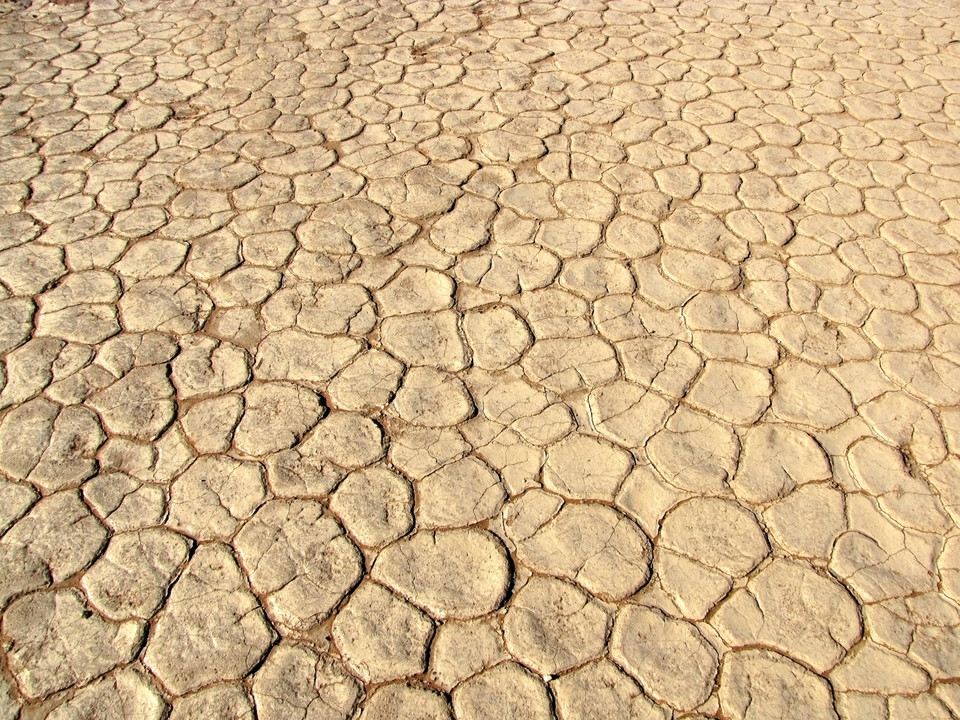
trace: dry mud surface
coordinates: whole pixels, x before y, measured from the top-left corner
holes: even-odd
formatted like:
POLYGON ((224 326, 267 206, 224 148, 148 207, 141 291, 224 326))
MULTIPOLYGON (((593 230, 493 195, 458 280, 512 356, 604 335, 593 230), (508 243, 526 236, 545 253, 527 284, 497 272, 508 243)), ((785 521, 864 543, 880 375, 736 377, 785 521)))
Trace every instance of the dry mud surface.
POLYGON ((933 720, 960 717, 960 7, 949 1, 777 2, 630 0, 348 2, 207 0, 35 2, 0 7, 0 720, 550 720, 830 720, 933 720))

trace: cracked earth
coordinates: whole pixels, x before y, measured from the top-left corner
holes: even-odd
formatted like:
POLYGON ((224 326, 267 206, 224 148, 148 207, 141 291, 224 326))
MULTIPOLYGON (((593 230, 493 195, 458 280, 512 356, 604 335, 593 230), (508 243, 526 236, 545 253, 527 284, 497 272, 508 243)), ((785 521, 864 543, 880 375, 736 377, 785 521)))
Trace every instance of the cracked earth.
POLYGON ((935 720, 960 717, 960 8, 948 0, 770 2, 646 0, 319 2, 311 0, 34 0, 0 5, 0 720, 592 720, 935 720))

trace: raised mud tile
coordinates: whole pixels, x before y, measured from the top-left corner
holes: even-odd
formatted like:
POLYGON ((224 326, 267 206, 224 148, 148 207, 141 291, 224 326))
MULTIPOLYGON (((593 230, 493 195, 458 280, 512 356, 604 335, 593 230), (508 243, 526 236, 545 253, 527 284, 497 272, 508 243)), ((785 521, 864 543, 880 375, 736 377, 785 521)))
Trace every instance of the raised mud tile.
MULTIPOLYGON (((77 491, 64 491, 44 497, 32 507, 28 513, 14 524, 0 541, 0 546, 6 550, 5 556, 9 562, 19 556, 9 551, 23 552, 21 557, 25 567, 31 569, 27 576, 39 580, 48 574, 52 582, 61 582, 87 568, 106 544, 107 531, 83 501, 77 491)), ((0 580, 3 591, 0 597, 20 591, 6 585, 6 581, 0 580)), ((18 583, 15 574, 7 577, 15 587, 18 583)))
POLYGON ((428 368, 412 368, 407 372, 394 400, 393 409, 400 418, 414 425, 430 427, 448 427, 457 425, 471 417, 475 410, 472 398, 461 380, 454 376, 444 372, 428 368))
POLYGON ((267 470, 267 480, 270 490, 275 496, 284 498, 295 497, 318 498, 326 495, 336 487, 346 474, 344 470, 323 457, 302 453, 297 448, 279 452, 268 457, 265 463, 267 470))
POLYGON ((370 574, 373 578, 388 585, 439 619, 467 619, 484 615, 499 608, 506 598, 512 578, 509 556, 501 541, 487 531, 477 529, 423 531, 387 547, 379 555, 370 574))
POLYGON ((143 333, 124 333, 104 343, 97 352, 96 361, 118 379, 136 367, 156 365, 167 363, 179 353, 179 343, 175 337, 162 332, 147 332, 143 333))
POLYGON ((321 420, 297 448, 301 453, 312 456, 327 459, 344 468, 356 468, 370 465, 382 457, 385 452, 383 431, 377 423, 358 413, 334 412, 321 420))
POLYGON ((656 228, 652 223, 624 214, 619 214, 605 227, 604 236, 606 245, 626 258, 641 258, 654 254, 661 246, 660 236, 656 228))
POLYGON ((931 340, 930 329, 909 315, 888 311, 881 308, 875 308, 871 313, 863 327, 864 332, 877 348, 884 351, 903 352, 922 350, 928 346, 931 340))
POLYGON ((922 693, 930 688, 930 678, 923 670, 902 655, 871 641, 865 641, 847 655, 845 659, 832 670, 829 676, 831 682, 837 690, 844 692, 857 692, 879 694, 889 693, 908 694, 922 693))
POLYGON ((630 382, 622 381, 615 381, 589 392, 588 405, 596 428, 602 435, 626 448, 642 447, 663 426, 664 422, 676 406, 675 402, 657 393, 630 382))
POLYGON ((752 514, 741 507, 716 498, 692 498, 675 506, 664 518, 654 562, 661 587, 672 599, 685 617, 695 620, 703 619, 719 600, 730 591, 734 579, 748 572, 765 557, 769 550, 766 539, 752 514))
POLYGON ((693 290, 717 292, 733 290, 741 284, 741 274, 738 268, 720 259, 697 252, 692 252, 668 247, 663 250, 660 256, 660 263, 663 273, 669 280, 693 290))
POLYGON ((722 598, 729 593, 733 585, 732 578, 724 573, 666 548, 658 547, 655 552, 655 565, 660 587, 668 595, 682 617, 691 621, 698 621, 704 619, 722 598))
POLYGON ((942 704, 948 708, 948 712, 956 713, 958 706, 958 700, 960 700, 960 696, 958 696, 958 688, 954 685, 944 685, 937 688, 938 694, 942 704))
POLYGON ((542 675, 555 675, 600 655, 605 647, 610 620, 604 608, 587 594, 572 585, 560 580, 535 576, 513 598, 504 617, 504 635, 507 646, 515 658, 529 666, 542 675))
POLYGON ((76 684, 82 685, 121 664, 131 662, 142 645, 145 628, 143 622, 131 620, 119 624, 106 621, 96 613, 88 610, 81 593, 73 588, 30 594, 13 602, 4 613, 2 628, 5 636, 10 639, 9 665, 22 693, 31 699, 43 697, 76 684))
POLYGON ((619 369, 613 348, 597 336, 574 339, 550 339, 538 340, 526 354, 521 363, 526 373, 532 380, 561 395, 574 391, 601 385, 618 377, 619 369))
POLYGON ((370 350, 360 355, 331 381, 327 388, 328 394, 335 406, 343 410, 365 412, 383 409, 392 400, 400 385, 404 368, 403 364, 385 352, 370 350))
POLYGON ((540 447, 546 447, 564 438, 576 429, 576 422, 570 407, 562 402, 557 402, 550 405, 537 415, 518 419, 512 424, 512 428, 527 442, 540 447))
POLYGON ((619 260, 590 257, 566 260, 558 281, 561 286, 592 302, 609 294, 631 294, 635 289, 635 280, 628 267, 619 260))
POLYGON ((120 260, 111 267, 120 276, 133 279, 158 278, 166 276, 176 272, 184 262, 189 248, 187 243, 165 240, 143 240, 132 245, 120 260))
POLYGON ((227 540, 234 534, 244 520, 248 519, 266 499, 266 490, 263 480, 263 470, 259 463, 237 460, 225 455, 201 457, 185 472, 176 479, 170 489, 169 512, 168 522, 173 527, 192 536, 197 540, 227 540))
POLYGON ((497 306, 489 309, 465 314, 463 322, 464 333, 472 351, 474 363, 481 368, 488 370, 499 370, 515 364, 533 341, 531 334, 523 320, 509 307, 497 306))
POLYGON ((7 352, 15 348, 24 342, 30 337, 33 324, 33 317, 36 307, 33 301, 28 298, 6 298, 0 302, 0 351, 7 352))
POLYGON ((61 407, 45 398, 37 398, 10 410, 5 416, 0 427, 0 470, 16 480, 24 480, 37 465, 52 436, 54 423, 60 412, 61 407))
POLYGON ((226 392, 246 384, 250 376, 248 355, 242 349, 227 342, 216 342, 206 336, 195 336, 181 339, 181 351, 171 364, 171 377, 181 399, 226 392))
POLYGON ((452 694, 454 712, 458 720, 550 720, 553 716, 547 689, 541 680, 518 664, 511 662, 505 662, 481 673, 468 680, 455 689, 452 694))
POLYGON ((516 431, 478 417, 461 429, 461 433, 476 449, 476 455, 497 471, 500 475, 508 494, 515 495, 530 487, 537 485, 540 472, 544 462, 544 451, 527 442, 516 431))
POLYGON ((331 657, 319 654, 307 646, 280 644, 273 649, 254 677, 252 689, 256 705, 256 716, 265 720, 346 720, 352 716, 361 692, 359 684, 339 661, 331 657))
POLYGON ((764 533, 754 514, 736 503, 716 498, 694 498, 680 504, 666 515, 661 525, 660 542, 666 547, 734 577, 746 575, 769 553, 769 546, 764 533))
MULTIPOLYGON (((561 269, 561 262, 554 254, 531 243, 530 245, 509 245, 498 248, 493 255, 486 253, 471 255, 461 259, 455 270, 456 278, 464 285, 475 285, 486 291, 503 295, 516 295, 524 292, 547 287, 554 281, 561 269)), ((494 230, 496 236, 497 227, 495 223, 494 230)))
POLYGON ((831 553, 830 570, 839 579, 845 582, 861 602, 875 602, 933 590, 936 586, 935 557, 942 545, 942 540, 936 536, 906 530, 885 515, 874 499, 862 494, 848 494, 847 499, 847 512, 849 529, 838 538, 831 553))
POLYGON ((951 537, 945 544, 937 563, 943 583, 944 593, 955 600, 960 596, 960 542, 951 537))
POLYGON ((354 284, 344 284, 318 287, 311 283, 300 283, 275 292, 265 303, 263 313, 269 329, 276 330, 295 325, 308 332, 325 335, 348 335, 363 336, 370 332, 376 323, 376 310, 367 290, 362 286, 354 284))
POLYGON ((169 718, 173 720, 255 720, 253 704, 241 684, 230 683, 212 686, 174 700, 169 718))
POLYGON ((418 498, 416 513, 418 525, 424 529, 468 526, 487 520, 498 513, 507 496, 499 477, 487 464, 474 457, 468 457, 456 461, 424 477, 417 484, 418 498))
POLYGON ((111 708, 112 716, 122 720, 141 718, 145 720, 161 720, 168 706, 152 681, 142 673, 130 668, 126 668, 117 671, 112 675, 94 682, 82 689, 68 701, 57 707, 46 717, 50 720, 71 720, 78 717, 95 717, 106 708, 111 708))
POLYGON ((607 659, 601 659, 583 666, 552 681, 551 687, 559 714, 565 720, 588 720, 599 715, 612 720, 667 720, 673 715, 669 709, 659 706, 646 697, 635 681, 618 669, 616 665, 607 659))
POLYGON ((517 212, 520 216, 544 220, 554 219, 560 216, 553 204, 553 187, 547 182, 534 182, 532 183, 521 183, 503 191, 499 199, 503 206, 517 212))
MULTIPOLYGON (((637 592, 649 580, 652 557, 652 548, 649 540, 635 523, 612 508, 596 503, 565 504, 556 515, 536 528, 536 522, 516 540, 518 561, 536 571, 559 576, 575 582, 594 595, 609 601, 619 601, 637 592)), ((509 524, 515 518, 512 507, 506 511, 505 522, 509 524)))
MULTIPOLYGON (((457 201, 453 210, 435 222, 430 235, 431 242, 443 251, 453 254, 469 252, 486 244, 489 236, 489 227, 497 210, 497 205, 490 200, 466 193, 457 201)), ((483 140, 481 135, 481 145, 483 140)))
MULTIPOLYGON (((874 354, 873 349, 861 334, 848 326, 840 325, 838 329, 821 315, 809 313, 780 316, 770 323, 770 332, 787 350, 814 364, 829 367, 839 365, 843 360, 870 359, 874 354)), ((824 292, 820 300, 820 310, 827 314, 839 314, 839 309, 829 303, 832 296, 824 292), (833 307, 833 312, 827 309, 833 307)))
POLYGON ((465 369, 469 363, 468 351, 460 336, 459 315, 452 311, 440 311, 435 313, 399 315, 385 318, 381 326, 381 339, 385 348, 400 360, 409 365, 437 367, 443 370, 454 372, 465 369))
POLYGON ((937 465, 947 457, 947 449, 942 427, 930 408, 905 392, 886 392, 858 407, 858 412, 870 426, 877 435, 893 445, 905 448, 919 463, 927 465, 937 465))
POLYGON ((244 399, 236 394, 228 394, 201 400, 191 407, 181 419, 181 426, 188 439, 199 454, 214 454, 226 452, 231 446, 235 429, 243 414, 244 406, 244 399))
POLYGON ((561 184, 556 190, 555 195, 557 206, 565 212, 574 217, 602 222, 610 220, 614 215, 616 208, 616 200, 614 195, 600 184, 577 181, 561 184))
POLYGON ((910 473, 899 451, 875 438, 863 438, 850 446, 847 452, 847 462, 859 488, 877 499, 882 510, 903 527, 934 533, 945 533, 952 525, 951 519, 931 486, 921 478, 910 473))
POLYGON ((801 487, 781 500, 770 505, 762 513, 771 540, 790 554, 802 558, 825 559, 830 556, 835 541, 846 528, 845 500, 842 491, 823 483, 801 487))
POLYGON ((761 645, 775 649, 823 673, 836 665, 861 636, 861 624, 856 601, 845 588, 830 577, 819 574, 809 565, 787 560, 775 560, 749 579, 746 589, 737 590, 719 606, 710 621, 728 644, 734 647, 761 645))
POLYGON ((51 338, 34 338, 9 353, 6 362, 6 383, 0 394, 0 407, 10 407, 28 400, 48 386, 53 379, 53 365, 66 345, 64 341, 51 338))
POLYGON ((177 173, 177 180, 185 186, 213 190, 228 190, 242 186, 258 174, 256 167, 249 163, 238 162, 236 156, 230 153, 222 152, 207 152, 205 155, 198 157, 184 165, 177 173))
POLYGON ((120 330, 117 311, 112 305, 99 303, 85 303, 70 306, 57 310, 48 310, 44 304, 37 318, 36 335, 57 337, 65 340, 90 344, 97 344, 117 334, 120 330))
POLYGON ((884 353, 880 360, 881 368, 892 380, 903 387, 914 396, 928 403, 938 406, 951 406, 960 404, 960 366, 948 359, 916 353, 884 353))
POLYGON ((481 150, 486 157, 495 162, 507 162, 518 163, 540 157, 546 153, 546 148, 539 138, 515 134, 500 130, 491 130, 480 135, 478 139, 481 150))
POLYGON ((167 367, 162 364, 135 368, 107 388, 91 396, 88 403, 101 414, 105 428, 110 432, 140 440, 153 440, 173 421, 175 412, 174 389, 169 380, 167 367))
POLYGON ((626 604, 618 614, 611 638, 610 648, 613 659, 640 683, 648 695, 681 711, 688 711, 697 707, 709 697, 717 674, 718 660, 716 652, 693 624, 668 617, 656 609, 626 604), (686 670, 681 677, 671 671, 680 662, 686 670))
POLYGON ((635 520, 649 537, 656 538, 660 531, 660 523, 664 515, 681 500, 690 496, 690 494, 679 490, 665 481, 653 468, 649 463, 638 463, 624 482, 615 501, 617 508, 635 520))
POLYGON ((944 627, 942 623, 936 624, 925 624, 918 628, 917 635, 910 646, 910 657, 928 672, 934 679, 945 679, 956 675, 958 664, 956 653, 956 649, 960 634, 955 626, 944 627))
POLYGON ((332 635, 337 647, 354 672, 366 682, 384 682, 418 674, 426 670, 428 646, 435 627, 428 616, 384 587, 366 580, 354 592, 335 618, 332 629, 332 635))
POLYGON ((113 536, 105 552, 83 577, 82 584, 92 605, 111 620, 120 621, 136 617, 148 619, 161 607, 176 573, 187 559, 190 548, 189 540, 178 534, 161 528, 152 528, 133 533, 121 533, 113 536))
POLYGON ((362 348, 361 341, 344 336, 327 337, 312 335, 297 329, 291 328, 267 335, 258 350, 254 373, 255 377, 266 380, 284 380, 317 384, 328 381, 355 358, 362 348))
POLYGON ((780 498, 794 490, 798 485, 830 479, 831 475, 830 463, 824 452, 812 437, 800 430, 788 425, 762 423, 755 425, 747 431, 737 473, 729 483, 739 499, 752 503, 764 503, 780 498))
POLYGON ((663 429, 650 439, 646 447, 647 453, 654 466, 668 482, 683 490, 699 493, 722 493, 735 471, 740 449, 737 437, 730 426, 701 413, 682 406, 670 418, 663 429))
POLYGON ((782 420, 812 427, 821 430, 828 430, 853 417, 855 412, 848 393, 825 369, 801 361, 789 360, 774 370, 774 384, 776 391, 772 400, 772 413, 782 420))
POLYGON ((232 269, 241 264, 240 243, 237 237, 232 233, 226 230, 220 230, 196 239, 191 244, 191 248, 185 268, 186 272, 196 280, 207 282, 214 281, 232 269))
POLYGON ((773 387, 769 371, 745 365, 724 362, 708 361, 686 397, 687 402, 696 408, 715 415, 725 421, 736 424, 750 424, 756 422, 769 405, 769 397, 773 391, 773 387))
POLYGON ((167 506, 166 492, 163 486, 146 483, 119 472, 101 473, 83 486, 83 497, 90 506, 103 520, 106 525, 116 532, 136 530, 161 524, 166 514, 167 506))
POLYGON ((14 296, 29 296, 38 294, 51 285, 66 273, 66 268, 63 263, 63 251, 58 248, 31 244, 5 250, 0 253, 0 278, 14 296))
POLYGON ((449 463, 463 456, 471 448, 456 428, 417 427, 411 424, 399 428, 395 433, 388 454, 389 460, 406 475, 414 479, 420 479, 449 463))
POLYGON ((339 517, 353 537, 361 544, 368 547, 383 547, 403 536, 413 528, 414 522, 413 506, 414 502, 413 488, 405 478, 383 466, 375 466, 356 471, 347 476, 330 498, 330 509, 339 517))
POLYGON ((30 482, 49 492, 77 485, 97 472, 94 456, 106 439, 99 420, 94 412, 84 407, 71 406, 63 409, 55 420, 50 440, 38 462, 27 477, 30 482))
POLYGON ((406 268, 375 294, 383 315, 390 316, 443 310, 452 306, 455 283, 445 274, 426 268, 406 268))
POLYGON ((487 616, 476 620, 462 621, 447 620, 437 629, 430 652, 430 675, 440 689, 448 692, 464 680, 509 658, 505 648, 501 630, 497 616, 487 616))
POLYGON ((443 696, 429 689, 397 684, 391 684, 379 688, 365 701, 361 715, 361 720, 390 720, 394 718, 407 718, 411 720, 452 720, 449 703, 443 696))
POLYGON ((573 434, 548 449, 543 479, 546 487, 566 497, 581 500, 613 500, 621 484, 633 465, 633 461, 629 453, 598 439, 580 434, 573 434))
POLYGON ((362 557, 335 519, 326 514, 321 503, 299 500, 274 500, 264 505, 238 532, 234 542, 253 589, 263 596, 267 612, 271 619, 284 630, 305 633, 325 619, 362 577, 362 557))
POLYGON ((561 257, 566 258, 588 255, 601 241, 602 225, 594 221, 569 218, 559 220, 543 222, 536 238, 537 243, 547 248, 561 257))
POLYGON ((0 536, 4 533, 35 504, 40 495, 34 489, 27 485, 0 479, 0 536))
POLYGON ((915 696, 890 696, 888 703, 888 707, 891 719, 895 719, 924 716, 937 720, 950 718, 952 714, 950 708, 931 694, 923 694, 915 696))
POLYGON ((555 396, 548 391, 534 386, 520 378, 516 378, 509 375, 496 375, 475 371, 468 376, 468 382, 480 408, 486 417, 498 424, 507 425, 519 420, 534 417, 546 409, 555 396))
POLYGON ((119 300, 120 315, 124 329, 131 332, 158 331, 182 334, 195 332, 202 326, 213 307, 212 301, 196 284, 181 276, 174 275, 169 277, 142 280, 131 286, 119 300))
POLYGON ((572 337, 583 337, 591 334, 592 330, 589 320, 589 303, 573 294, 560 289, 551 287, 522 293, 520 300, 526 320, 537 339, 572 337))
POLYGON ((255 382, 247 386, 244 393, 244 409, 234 436, 234 443, 239 450, 247 455, 262 456, 291 447, 324 415, 326 409, 320 397, 310 389, 289 383, 269 383, 255 382))
POLYGON ((768 650, 750 649, 727 653, 724 657, 720 677, 719 700, 724 712, 737 720, 761 720, 787 718, 793 716, 798 708, 803 708, 805 717, 817 720, 837 720, 838 716, 833 706, 831 689, 828 682, 795 662, 768 650))
POLYGON ((277 637, 267 622, 259 603, 246 587, 241 571, 228 547, 214 543, 199 546, 183 574, 173 587, 166 604, 150 634, 142 660, 173 694, 182 695, 211 683, 242 678, 261 661, 277 637))

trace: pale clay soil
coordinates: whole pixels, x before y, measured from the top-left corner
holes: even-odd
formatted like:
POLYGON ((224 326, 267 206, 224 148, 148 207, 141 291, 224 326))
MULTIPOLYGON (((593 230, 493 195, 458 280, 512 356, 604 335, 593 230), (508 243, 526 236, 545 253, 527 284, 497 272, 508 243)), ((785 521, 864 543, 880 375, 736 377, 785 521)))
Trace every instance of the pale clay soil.
POLYGON ((0 720, 704 720, 935 720, 960 717, 960 7, 953 0, 822 0, 745 3, 738 0, 375 1, 257 0, 34 0, 0 7, 0 720))

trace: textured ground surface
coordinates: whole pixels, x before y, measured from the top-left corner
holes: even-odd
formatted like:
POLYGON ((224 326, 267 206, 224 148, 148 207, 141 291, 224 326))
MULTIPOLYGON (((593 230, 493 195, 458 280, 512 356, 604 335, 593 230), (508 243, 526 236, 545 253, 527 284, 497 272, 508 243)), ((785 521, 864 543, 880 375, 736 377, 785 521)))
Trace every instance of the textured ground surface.
POLYGON ((37 2, 0 8, 0 720, 105 720, 586 719, 921 720, 960 717, 960 13, 954 2, 692 2, 625 0, 387 2, 92 0, 87 4, 37 2))

